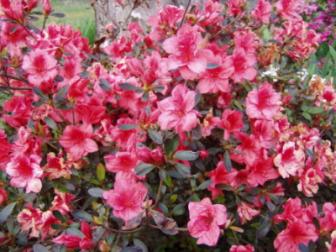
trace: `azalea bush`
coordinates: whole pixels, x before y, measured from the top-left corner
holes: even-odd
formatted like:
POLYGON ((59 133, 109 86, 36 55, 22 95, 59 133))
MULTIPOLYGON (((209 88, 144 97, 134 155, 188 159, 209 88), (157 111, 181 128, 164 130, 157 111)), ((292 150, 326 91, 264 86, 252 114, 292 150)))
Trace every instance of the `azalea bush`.
POLYGON ((324 37, 311 27, 309 12, 311 6, 302 0, 257 1, 231 0, 222 3, 211 0, 185 8, 168 5, 144 24, 131 21, 126 32, 116 38, 113 24, 107 26, 105 39, 90 47, 87 39, 68 25, 47 24, 48 15, 56 15, 48 0, 41 1, 43 13, 35 12, 38 0, 1 0, 0 40, 0 87, 1 95, 0 166, 0 247, 5 251, 218 251, 242 252, 261 251, 336 251, 336 154, 335 150, 336 124, 336 93, 332 79, 316 75, 309 61, 324 37), (35 27, 32 22, 38 13, 43 15, 43 28, 35 27))

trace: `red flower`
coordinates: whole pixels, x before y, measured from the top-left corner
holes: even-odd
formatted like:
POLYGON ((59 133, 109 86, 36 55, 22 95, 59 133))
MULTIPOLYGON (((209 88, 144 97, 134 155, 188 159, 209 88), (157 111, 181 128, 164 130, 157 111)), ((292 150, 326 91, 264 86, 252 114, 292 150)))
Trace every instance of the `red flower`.
POLYGON ((314 225, 315 224, 307 223, 298 219, 297 221, 288 223, 286 229, 280 232, 277 236, 274 242, 274 246, 277 252, 300 252, 299 246, 300 244, 307 245, 311 241, 315 242, 318 238, 317 230, 314 225))
POLYGON ((83 221, 81 223, 81 230, 80 230, 83 235, 83 237, 76 235, 68 233, 66 234, 62 234, 59 236, 53 239, 54 243, 63 245, 70 249, 74 249, 79 248, 83 250, 88 250, 93 248, 94 247, 94 243, 92 233, 90 226, 87 222, 83 221))
POLYGON ((95 152, 98 150, 98 146, 95 141, 90 138, 92 138, 93 130, 91 125, 73 126, 71 125, 66 127, 60 139, 60 143, 70 155, 73 160, 76 161, 87 155, 89 153, 95 152))
POLYGON ((219 122, 218 126, 224 129, 224 138, 225 140, 229 140, 230 134, 235 132, 239 132, 242 129, 243 125, 243 116, 241 112, 233 110, 228 109, 223 112, 221 121, 219 122))
POLYGON ((217 243, 220 234, 220 230, 219 226, 225 225, 227 220, 226 209, 224 205, 216 204, 212 204, 209 198, 205 198, 199 202, 190 202, 188 206, 190 218, 190 220, 188 223, 188 230, 190 235, 198 239, 196 244, 204 244, 210 246, 215 246, 217 243))

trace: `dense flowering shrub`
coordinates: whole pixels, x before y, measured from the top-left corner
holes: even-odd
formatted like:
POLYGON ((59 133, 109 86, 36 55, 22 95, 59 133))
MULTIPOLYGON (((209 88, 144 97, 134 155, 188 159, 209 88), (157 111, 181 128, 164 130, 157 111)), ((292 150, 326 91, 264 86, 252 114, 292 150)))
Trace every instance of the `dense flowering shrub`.
MULTIPOLYGON (((153 251, 228 251, 232 252, 273 251, 336 251, 336 205, 334 196, 336 179, 335 127, 336 93, 332 81, 308 72, 307 59, 315 52, 321 37, 303 17, 307 6, 303 0, 259 0, 254 4, 244 0, 227 0, 225 4, 209 0, 202 6, 194 6, 188 9, 168 5, 148 21, 148 28, 133 21, 119 38, 106 37, 104 43, 92 49, 79 32, 66 25, 47 25, 40 30, 32 24, 38 0, 1 0, 0 42, 0 90, 7 95, 1 106, 0 155, 0 203, 3 207, 0 213, 0 246, 8 251, 62 251, 66 249, 104 251, 147 251, 146 245, 153 251)), ((45 21, 53 12, 49 0, 41 1, 45 21)))

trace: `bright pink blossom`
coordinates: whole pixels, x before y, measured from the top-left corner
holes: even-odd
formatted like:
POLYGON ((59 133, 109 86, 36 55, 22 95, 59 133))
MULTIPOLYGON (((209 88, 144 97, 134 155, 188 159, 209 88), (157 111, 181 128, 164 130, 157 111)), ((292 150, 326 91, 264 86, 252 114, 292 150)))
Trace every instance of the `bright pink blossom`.
POLYGON ((57 71, 56 66, 57 66, 57 62, 53 56, 48 52, 44 50, 36 49, 25 56, 23 60, 22 67, 27 73, 29 82, 37 86, 41 84, 42 82, 46 82, 52 80, 57 75, 57 71))
POLYGON ((74 249, 79 248, 82 250, 89 250, 93 248, 94 246, 93 236, 90 225, 87 222, 83 221, 81 223, 81 228, 80 230, 83 235, 83 236, 67 233, 61 235, 53 239, 54 243, 63 245, 68 248, 70 249, 74 249))
POLYGON ((232 245, 229 252, 253 252, 255 251, 253 246, 249 244, 247 245, 232 245))
POLYGON ((30 237, 39 237, 40 233, 40 229, 42 224, 42 213, 40 209, 31 207, 32 206, 28 206, 28 207, 24 209, 18 214, 17 219, 17 220, 21 227, 21 230, 25 232, 30 232, 30 237))
POLYGON ((147 189, 142 182, 137 182, 133 176, 122 174, 117 174, 117 176, 114 185, 114 189, 104 192, 103 196, 109 206, 113 208, 113 215, 120 218, 124 220, 126 224, 133 219, 137 217, 143 213, 142 205, 147 195, 147 189))
POLYGON ((3 188, 0 187, 0 206, 5 202, 7 201, 8 196, 7 191, 3 188))
POLYGON ((252 12, 252 17, 258 21, 264 24, 268 24, 270 20, 272 8, 272 6, 269 2, 268 0, 258 0, 257 4, 253 11, 252 12))
POLYGON ((32 192, 39 193, 42 187, 41 176, 42 178, 43 172, 40 166, 41 158, 35 154, 30 156, 19 156, 13 159, 7 164, 6 168, 6 172, 10 177, 10 184, 15 187, 20 188, 25 188, 27 193, 32 192))
POLYGON ((246 99, 246 112, 249 118, 260 119, 272 120, 274 116, 280 112, 281 98, 279 93, 278 93, 273 89, 272 85, 268 83, 265 83, 257 89, 255 89, 249 92, 246 99))
POLYGON ((189 131, 196 127, 198 123, 198 114, 196 110, 194 110, 195 104, 196 93, 190 90, 183 85, 178 85, 173 89, 171 97, 166 98, 158 103, 158 107, 161 113, 158 119, 158 123, 162 130, 174 129, 178 132, 189 131))
POLYGON ((176 35, 169 38, 163 42, 163 48, 170 56, 168 60, 169 69, 179 69, 181 74, 184 79, 194 79, 199 74, 205 71, 207 66, 207 55, 208 51, 199 47, 202 41, 201 35, 198 31, 196 26, 192 26, 184 24, 178 31, 176 35))
POLYGON ((277 167, 280 174, 283 178, 287 178, 290 176, 294 176, 297 174, 298 170, 304 167, 305 155, 304 151, 300 148, 296 146, 297 145, 293 142, 288 142, 283 145, 281 150, 279 150, 279 152, 274 159, 274 163, 276 167, 277 167))
POLYGON ((278 3, 277 1, 276 6, 277 10, 282 17, 288 19, 296 19, 300 18, 300 15, 304 10, 305 3, 304 0, 278 0, 278 3))
POLYGON ((197 87, 200 93, 209 93, 226 92, 230 91, 229 79, 233 72, 233 69, 231 57, 226 57, 223 59, 217 57, 210 61, 211 63, 207 68, 205 72, 201 75, 200 80, 197 87))
POLYGON ((251 165, 247 166, 246 170, 247 169, 249 174, 247 178, 247 182, 252 186, 264 185, 267 181, 272 180, 273 180, 279 177, 279 173, 278 172, 274 167, 272 158, 269 158, 265 159, 261 157, 260 157, 251 165))
POLYGON ((12 147, 12 145, 8 142, 7 137, 5 133, 1 128, 0 131, 0 150, 1 148, 0 157, 0 170, 4 170, 7 163, 10 159, 10 157, 9 155, 11 151, 12 147))
POLYGON ((224 205, 216 204, 212 204, 209 198, 205 198, 199 202, 190 202, 188 206, 190 219, 188 223, 188 230, 191 236, 197 239, 197 244, 204 244, 210 246, 216 246, 217 242, 220 235, 220 226, 224 226, 227 220, 226 209, 224 205))
POLYGON ((136 166, 138 161, 136 156, 134 153, 128 152, 120 152, 120 151, 115 154, 112 154, 105 156, 106 169, 111 172, 132 172, 136 166))
POLYGON ((91 125, 82 125, 78 126, 69 125, 65 129, 60 139, 60 143, 71 156, 72 159, 76 161, 87 155, 89 153, 95 152, 98 150, 98 146, 92 138, 93 130, 91 125))
POLYGON ((243 116, 241 112, 233 110, 227 109, 223 112, 221 121, 218 124, 219 127, 224 129, 224 138, 225 140, 229 140, 230 134, 237 132, 239 132, 243 127, 243 116))
POLYGON ((279 233, 274 241, 274 246, 277 252, 300 252, 299 246, 300 244, 307 245, 312 241, 317 241, 318 237, 317 231, 313 223, 306 223, 302 221, 298 220, 297 221, 288 223, 287 228, 279 233))
POLYGON ((260 210, 253 208, 253 205, 243 202, 241 202, 238 206, 237 210, 241 223, 244 224, 249 221, 253 219, 255 216, 259 215, 260 211, 260 210))
POLYGON ((246 53, 245 50, 241 49, 242 48, 237 48, 234 52, 232 56, 232 60, 234 69, 234 71, 231 77, 235 83, 238 83, 247 80, 251 81, 252 80, 256 77, 257 73, 256 68, 255 70, 256 59, 255 55, 246 53))
POLYGON ((249 30, 245 29, 247 30, 241 30, 234 32, 234 36, 235 50, 239 49, 237 48, 244 50, 246 54, 254 55, 256 51, 260 44, 260 40, 256 34, 253 31, 249 30))
POLYGON ((229 15, 233 16, 237 16, 243 13, 246 4, 246 0, 228 0, 227 3, 227 11, 229 15))
POLYGON ((334 230, 336 230, 336 205, 332 203, 328 202, 327 202, 323 204, 323 216, 319 218, 319 222, 321 229, 322 232, 330 232, 334 230))

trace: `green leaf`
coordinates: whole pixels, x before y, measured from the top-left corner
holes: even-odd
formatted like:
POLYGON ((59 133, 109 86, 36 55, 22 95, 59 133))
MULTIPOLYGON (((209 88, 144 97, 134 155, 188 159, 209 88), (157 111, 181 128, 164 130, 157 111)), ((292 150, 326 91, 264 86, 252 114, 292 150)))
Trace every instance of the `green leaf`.
POLYGON ((183 160, 192 161, 196 160, 199 156, 200 155, 196 152, 190 151, 177 151, 174 156, 176 158, 174 159, 183 160))
POLYGON ((118 86, 120 86, 120 88, 126 91, 131 91, 142 92, 144 91, 140 88, 129 83, 122 83, 118 86))
POLYGON ((64 18, 65 16, 65 14, 63 13, 62 13, 55 12, 51 13, 51 16, 58 18, 64 18))
POLYGON ((34 93, 38 95, 40 97, 45 99, 46 97, 46 96, 41 89, 37 88, 38 87, 33 87, 32 89, 34 93))
POLYGON ((173 154, 176 150, 179 144, 179 136, 177 135, 176 134, 173 138, 168 140, 165 144, 165 153, 169 156, 173 154))
POLYGON ((309 113, 305 112, 303 112, 302 115, 306 120, 311 121, 312 119, 311 115, 309 113))
POLYGON ((299 248, 300 252, 309 252, 310 250, 309 249, 309 245, 306 245, 301 243, 300 245, 299 243, 299 248))
POLYGON ((56 130, 57 130, 57 126, 56 122, 52 119, 48 117, 46 117, 45 120, 45 122, 51 129, 56 130))
POLYGON ((74 213, 73 216, 77 219, 81 220, 85 220, 89 222, 92 222, 93 220, 92 216, 88 213, 84 211, 78 211, 74 213))
POLYGON ((60 88, 57 93, 55 97, 56 102, 57 101, 61 101, 65 100, 66 96, 68 92, 68 88, 70 87, 66 86, 63 86, 65 87, 60 88))
POLYGON ((153 164, 143 163, 139 164, 135 169, 135 173, 139 176, 144 176, 153 170, 156 167, 153 164))
POLYGON ((263 221, 262 221, 260 226, 257 231, 256 236, 257 234, 257 238, 262 238, 266 236, 271 228, 271 226, 272 224, 270 219, 268 218, 263 218, 263 221))
POLYGON ((100 79, 99 82, 99 86, 105 91, 110 91, 111 89, 110 83, 105 79, 100 79))
POLYGON ((211 184, 211 180, 210 179, 203 182, 198 186, 196 190, 203 190, 207 189, 210 184, 211 184))
POLYGON ((105 180, 106 173, 105 166, 101 163, 99 163, 96 168, 96 175, 99 181, 101 182, 105 180))
POLYGON ((33 252, 49 252, 49 249, 46 247, 40 244, 35 244, 33 247, 33 252))
POLYGON ((219 65, 217 64, 212 63, 208 63, 207 65, 207 69, 215 69, 219 67, 219 65))
POLYGON ((332 58, 336 64, 336 51, 333 47, 329 45, 329 52, 332 57, 332 58))
POLYGON ((122 130, 132 130, 138 127, 137 126, 136 124, 121 124, 123 125, 119 125, 119 128, 122 130))
POLYGON ((149 137, 150 137, 153 142, 160 145, 163 144, 163 137, 161 132, 156 131, 149 129, 148 132, 149 137))
POLYGON ((229 172, 230 173, 232 169, 232 164, 229 153, 230 152, 226 151, 224 153, 224 161, 227 172, 229 172))
POLYGON ((176 163, 176 165, 175 165, 178 172, 183 178, 186 178, 191 176, 191 171, 190 167, 185 166, 185 165, 180 163, 176 163))
POLYGON ((59 211, 55 210, 54 209, 53 214, 58 220, 59 220, 64 223, 65 221, 66 223, 66 219, 65 218, 59 211))
POLYGON ((105 191, 100 188, 96 187, 94 188, 90 188, 88 191, 89 195, 95 198, 102 198, 103 196, 103 192, 105 191))
POLYGON ((11 214, 13 211, 15 207, 16 203, 16 202, 12 203, 11 203, 5 207, 0 211, 0 224, 5 222, 11 214))
POLYGON ((181 203, 177 205, 173 208, 173 215, 177 216, 182 215, 185 213, 185 204, 183 203, 181 203))
POLYGON ((272 35, 269 29, 267 29, 269 28, 265 26, 262 30, 262 37, 265 42, 266 42, 272 39, 272 35))
POLYGON ((321 107, 305 107, 304 110, 306 112, 313 115, 323 113, 324 111, 325 110, 321 107))

